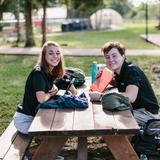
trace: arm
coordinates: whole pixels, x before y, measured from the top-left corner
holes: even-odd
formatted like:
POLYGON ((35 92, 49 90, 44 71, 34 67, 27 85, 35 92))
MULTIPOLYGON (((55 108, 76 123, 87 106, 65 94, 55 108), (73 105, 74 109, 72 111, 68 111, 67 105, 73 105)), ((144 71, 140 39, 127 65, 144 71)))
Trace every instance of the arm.
POLYGON ((122 92, 121 94, 126 97, 128 97, 130 102, 132 103, 136 100, 138 93, 139 88, 135 85, 128 85, 126 88, 125 92, 122 92))
POLYGON ((77 95, 77 90, 73 84, 72 84, 70 88, 69 87, 69 91, 74 95, 77 95))
POLYGON ((39 103, 42 103, 49 100, 51 97, 50 93, 46 93, 42 91, 37 91, 36 93, 36 97, 39 103))
POLYGON ((58 93, 58 89, 54 84, 52 88, 52 89, 48 91, 48 93, 43 92, 45 91, 37 91, 36 93, 36 97, 39 103, 42 103, 49 100, 52 96, 56 95, 57 91, 58 93))
MULTIPOLYGON (((120 94, 121 94, 126 97, 128 97, 130 102, 132 103, 136 100, 138 93, 139 88, 135 85, 128 85, 126 88, 125 92, 119 92, 116 90, 115 92, 114 88, 113 90, 109 91, 109 93, 116 92, 120 94)), ((90 92, 90 95, 89 93, 91 100, 99 101, 101 97, 103 94, 104 93, 96 92, 90 92)))

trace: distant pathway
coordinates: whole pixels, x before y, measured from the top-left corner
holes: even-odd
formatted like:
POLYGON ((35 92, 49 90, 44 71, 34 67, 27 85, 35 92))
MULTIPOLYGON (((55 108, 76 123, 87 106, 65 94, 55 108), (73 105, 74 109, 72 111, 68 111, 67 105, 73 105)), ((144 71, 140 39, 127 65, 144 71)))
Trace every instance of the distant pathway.
MULTIPOLYGON (((4 46, 0 46, 0 55, 38 55, 41 51, 41 49, 39 48, 34 48, 36 47, 30 48, 8 48, 4 46)), ((71 48, 63 48, 62 50, 64 55, 71 56, 101 56, 104 54, 102 54, 100 49, 89 49, 71 48)), ((134 56, 141 55, 160 55, 160 49, 155 50, 149 49, 127 49, 126 52, 127 55, 136 55, 134 56)), ((158 46, 160 46, 160 34, 149 34, 148 37, 149 42, 150 42, 158 46)), ((145 39, 147 37, 144 35, 140 35, 141 37, 145 39)))
MULTIPOLYGON (((148 36, 148 40, 149 42, 154 44, 158 46, 160 46, 160 34, 149 34, 148 36)), ((141 35, 142 38, 146 40, 146 35, 142 34, 144 35, 141 35)))
MULTIPOLYGON (((39 48, 14 48, 0 47, 0 54, 3 55, 38 55, 40 53, 41 49, 39 48)), ((62 51, 64 55, 71 56, 101 56, 104 54, 102 54, 100 49, 83 49, 63 48, 62 51)), ((127 49, 126 52, 127 55, 136 55, 134 56, 141 55, 160 55, 160 49, 158 50, 142 49, 127 49)))

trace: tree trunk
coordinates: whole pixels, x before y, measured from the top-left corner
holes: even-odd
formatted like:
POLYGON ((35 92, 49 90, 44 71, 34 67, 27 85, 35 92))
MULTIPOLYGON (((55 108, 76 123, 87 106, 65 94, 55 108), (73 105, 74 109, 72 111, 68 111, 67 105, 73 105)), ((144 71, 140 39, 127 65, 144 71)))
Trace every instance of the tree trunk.
MULTIPOLYGON (((0 20, 4 19, 3 18, 3 13, 0 8, 0 20)), ((4 24, 0 23, 0 32, 4 31, 3 30, 3 25, 4 24)))
POLYGON ((18 46, 18 43, 21 41, 20 28, 19 13, 19 9, 18 8, 16 12, 14 12, 15 17, 17 21, 15 25, 15 26, 17 30, 17 35, 16 46, 18 46))
POLYGON ((42 26, 42 47, 43 45, 46 41, 46 13, 47 1, 45 0, 43 2, 43 13, 42 26))
POLYGON ((35 43, 33 35, 32 20, 32 1, 30 0, 25 0, 25 23, 26 31, 25 38, 26 36, 25 41, 25 47, 30 47, 35 46, 35 43))

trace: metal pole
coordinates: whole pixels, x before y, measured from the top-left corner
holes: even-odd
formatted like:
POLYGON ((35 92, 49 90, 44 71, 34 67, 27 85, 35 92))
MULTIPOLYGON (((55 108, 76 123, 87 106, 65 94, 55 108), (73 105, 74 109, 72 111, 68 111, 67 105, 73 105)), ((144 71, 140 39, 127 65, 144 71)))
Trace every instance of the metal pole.
POLYGON ((158 26, 157 27, 159 31, 160 29, 160 0, 159 1, 159 9, 158 22, 158 26))
POLYGON ((146 0, 146 12, 145 10, 146 14, 146 42, 148 42, 148 0, 146 0))

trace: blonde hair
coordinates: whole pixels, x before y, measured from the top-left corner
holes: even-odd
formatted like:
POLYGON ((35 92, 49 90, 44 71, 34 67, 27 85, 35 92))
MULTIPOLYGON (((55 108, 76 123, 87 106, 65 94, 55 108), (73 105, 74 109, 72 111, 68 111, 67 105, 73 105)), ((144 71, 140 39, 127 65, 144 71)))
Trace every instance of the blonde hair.
POLYGON ((46 48, 49 46, 54 46, 60 48, 60 45, 57 43, 53 41, 47 41, 47 43, 46 41, 42 47, 42 50, 40 54, 35 67, 38 66, 40 66, 44 68, 47 75, 53 77, 55 79, 62 77, 64 74, 64 62, 63 58, 62 53, 60 53, 61 57, 60 56, 60 61, 57 66, 56 65, 52 71, 51 71, 45 57, 46 53, 46 48))

